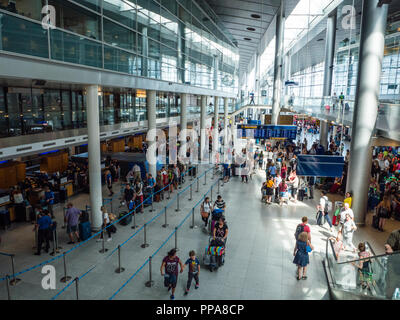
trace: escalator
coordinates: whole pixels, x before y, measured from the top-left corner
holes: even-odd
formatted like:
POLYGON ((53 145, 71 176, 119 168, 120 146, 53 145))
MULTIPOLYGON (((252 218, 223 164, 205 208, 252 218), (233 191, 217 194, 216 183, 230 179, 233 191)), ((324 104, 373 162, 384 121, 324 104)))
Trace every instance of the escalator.
POLYGON ((400 299, 399 295, 393 294, 398 292, 397 288, 400 288, 400 250, 391 254, 376 255, 371 245, 366 241, 366 249, 370 254, 370 258, 359 259, 357 255, 347 255, 342 251, 339 257, 336 255, 333 241, 327 238, 326 247, 326 255, 323 261, 323 264, 328 284, 331 299, 336 300, 385 300, 400 299), (369 267, 367 272, 361 273, 357 266, 370 259, 369 267))

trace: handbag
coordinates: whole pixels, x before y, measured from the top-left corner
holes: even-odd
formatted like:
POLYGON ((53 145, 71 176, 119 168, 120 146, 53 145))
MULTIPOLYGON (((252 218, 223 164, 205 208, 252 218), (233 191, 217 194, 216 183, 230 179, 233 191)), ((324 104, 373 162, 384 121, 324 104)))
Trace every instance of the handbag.
POLYGON ((209 217, 209 213, 204 211, 201 211, 201 216, 204 218, 208 218, 209 217))
POLYGON ((307 254, 308 253, 312 252, 312 248, 308 245, 306 247, 307 254))

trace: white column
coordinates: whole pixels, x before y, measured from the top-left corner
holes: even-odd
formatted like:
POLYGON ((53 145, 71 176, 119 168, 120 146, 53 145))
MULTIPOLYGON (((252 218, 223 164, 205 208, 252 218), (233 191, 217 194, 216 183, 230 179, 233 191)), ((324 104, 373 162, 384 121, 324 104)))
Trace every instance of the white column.
MULTIPOLYGON (((152 90, 148 90, 147 93, 147 112, 148 126, 148 130, 155 130, 156 128, 156 91, 152 90)), ((149 173, 154 177, 156 177, 156 155, 152 153, 148 152, 149 169, 149 173)), ((156 144, 155 138, 154 141, 148 141, 148 149, 153 148, 152 145, 156 144)))
POLYGON ((89 186, 89 194, 91 213, 91 226, 94 231, 100 230, 102 223, 102 215, 100 209, 102 205, 102 194, 101 171, 100 137, 99 116, 99 108, 98 85, 91 85, 86 87, 87 97, 87 118, 88 140, 88 147, 89 177, 90 181, 89 186))
POLYGON ((206 142, 206 120, 207 100, 207 96, 201 96, 201 104, 200 125, 200 158, 201 160, 205 159, 206 149, 208 146, 206 142))
MULTIPOLYGON (((180 125, 181 133, 183 130, 187 130, 187 94, 181 94, 181 106, 180 121, 180 125)), ((182 154, 186 157, 186 139, 187 135, 185 134, 186 135, 181 135, 181 149, 182 154)))

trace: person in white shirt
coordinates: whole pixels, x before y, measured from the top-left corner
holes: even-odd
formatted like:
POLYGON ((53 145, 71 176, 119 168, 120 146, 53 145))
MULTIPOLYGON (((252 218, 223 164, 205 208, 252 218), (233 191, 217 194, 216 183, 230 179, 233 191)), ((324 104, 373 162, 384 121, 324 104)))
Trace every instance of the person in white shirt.
MULTIPOLYGON (((107 212, 106 208, 103 206, 102 205, 101 209, 103 221, 102 228, 103 229, 110 225, 110 220, 109 215, 107 212)), ((111 229, 109 226, 106 230, 108 237, 107 241, 111 241, 112 240, 111 233, 111 229)), ((103 237, 103 233, 101 233, 100 239, 97 240, 97 242, 98 242, 102 241, 103 237)))
POLYGON ((324 224, 322 222, 321 224, 322 217, 325 217, 325 221, 328 222, 328 223, 330 227, 330 231, 333 232, 333 227, 332 222, 330 218, 328 210, 327 211, 328 204, 327 204, 329 200, 326 194, 326 191, 322 191, 321 194, 322 195, 320 199, 319 205, 317 206, 318 212, 317 224, 321 226, 324 224))
POLYGON ((346 250, 350 247, 353 251, 353 252, 357 252, 357 248, 353 245, 353 237, 354 231, 358 229, 357 228, 354 222, 351 218, 349 213, 345 213, 345 222, 343 226, 343 242, 344 250, 346 250))
POLYGON ((135 179, 135 175, 133 169, 133 168, 127 173, 126 180, 127 182, 131 184, 132 184, 135 179))
POLYGON ((135 179, 140 178, 141 178, 141 170, 140 168, 136 163, 133 167, 134 177, 135 179))
POLYGON ((352 209, 350 208, 349 203, 344 203, 344 207, 342 212, 341 213, 339 224, 339 230, 342 230, 346 219, 346 214, 348 214, 353 221, 354 219, 354 214, 352 209))

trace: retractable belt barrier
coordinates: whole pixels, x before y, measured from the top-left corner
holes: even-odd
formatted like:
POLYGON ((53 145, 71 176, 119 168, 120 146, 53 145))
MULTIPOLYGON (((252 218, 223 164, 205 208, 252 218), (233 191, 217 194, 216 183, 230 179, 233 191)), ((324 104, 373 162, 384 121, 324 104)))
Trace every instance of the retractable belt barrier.
MULTIPOLYGON (((63 253, 52 258, 42 262, 29 268, 27 268, 19 272, 15 273, 13 269, 13 275, 7 275, 1 278, 0 277, 0 282, 1 282, 9 278, 13 279, 17 279, 16 277, 20 275, 28 272, 38 268, 44 265, 49 264, 63 257, 65 260, 65 256, 74 251, 92 239, 99 235, 107 229, 113 225, 124 219, 133 213, 136 213, 136 209, 140 208, 142 205, 156 194, 161 192, 167 188, 170 190, 169 186, 173 185, 171 181, 170 183, 160 190, 155 193, 153 193, 125 215, 114 221, 104 228, 103 228, 84 241, 81 242, 69 250, 63 253)), ((182 190, 173 198, 169 201, 168 208, 178 195, 186 191, 188 187, 182 190)), ((160 213, 145 224, 149 224, 158 218, 164 211, 164 207, 160 213)), ((145 227, 143 226, 137 230, 128 240, 123 243, 124 244, 131 239, 145 227)), ((213 166, 204 172, 198 178, 202 177, 204 175, 209 171, 213 169, 213 166)), ((107 257, 111 256, 119 248, 115 248, 107 257)), ((187 169, 181 176, 185 176, 191 169, 187 169)), ((86 210, 90 210, 92 208, 86 205, 86 210)), ((6 253, 2 255, 7 255, 6 253)), ((110 199, 112 200, 114 197, 110 199)))
MULTIPOLYGON (((146 241, 146 226, 150 224, 160 217, 164 213, 166 219, 166 209, 174 202, 175 198, 178 200, 180 194, 184 193, 194 182, 192 183, 179 192, 177 194, 174 198, 172 198, 164 208, 162 208, 158 214, 148 221, 144 223, 144 225, 138 229, 127 239, 111 251, 106 257, 102 258, 91 267, 85 273, 80 276, 75 278, 71 281, 60 291, 56 295, 51 298, 51 300, 55 300, 66 290, 74 283, 76 283, 77 300, 78 298, 78 281, 79 281, 92 271, 99 265, 104 262, 108 259, 118 250, 118 267, 115 272, 120 273, 124 271, 124 268, 121 267, 121 248, 133 238, 142 230, 144 230, 144 242, 140 247, 145 248, 149 246, 146 241)), ((131 211, 100 231, 96 235, 102 232, 108 228, 113 224, 120 221, 126 217, 134 212, 144 203, 151 197, 167 188, 169 191, 169 186, 173 183, 169 183, 169 184, 157 192, 148 197, 131 211)), ((168 238, 168 240, 173 236, 181 225, 185 222, 192 212, 194 208, 198 206, 202 202, 204 198, 202 198, 184 219, 181 223, 168 238)), ((208 172, 214 169, 214 166, 202 172, 204 173, 197 178, 200 178, 208 172)), ((149 261, 148 259, 137 272, 139 272, 149 261)), ((183 176, 191 169, 187 169, 182 175, 183 176)), ((103 239, 103 253, 105 252, 104 247, 104 236, 103 239)), ((160 247, 152 257, 159 251, 162 247, 160 247)), ((220 183, 218 179, 216 183, 220 183)), ((211 186, 211 192, 213 187, 211 186)), ((214 176, 214 170, 213 173, 214 176)))
MULTIPOLYGON (((134 279, 137 274, 149 263, 149 280, 145 283, 146 287, 152 287, 154 282, 152 279, 152 260, 175 234, 175 250, 178 247, 177 242, 177 232, 191 215, 192 217, 192 226, 189 227, 194 228, 194 209, 200 205, 204 200, 209 192, 213 193, 212 192, 213 188, 217 183, 219 185, 220 181, 218 178, 217 181, 212 184, 210 188, 198 202, 190 209, 188 213, 180 223, 174 229, 169 235, 166 239, 156 251, 136 270, 120 288, 115 291, 113 295, 108 300, 113 300, 118 293, 126 287, 132 279, 134 279)), ((210 168, 213 169, 215 168, 210 168)))

